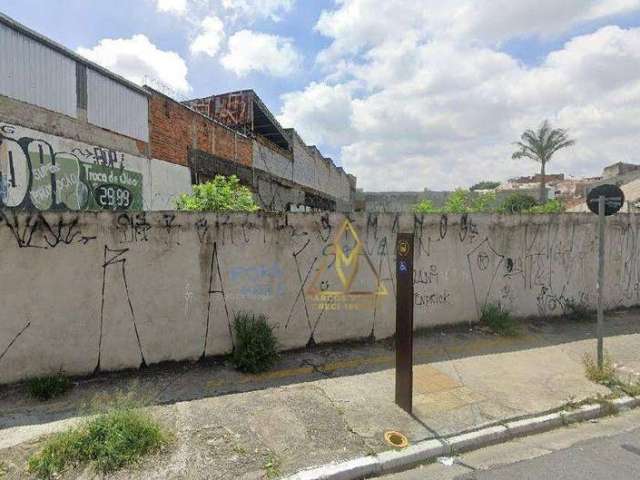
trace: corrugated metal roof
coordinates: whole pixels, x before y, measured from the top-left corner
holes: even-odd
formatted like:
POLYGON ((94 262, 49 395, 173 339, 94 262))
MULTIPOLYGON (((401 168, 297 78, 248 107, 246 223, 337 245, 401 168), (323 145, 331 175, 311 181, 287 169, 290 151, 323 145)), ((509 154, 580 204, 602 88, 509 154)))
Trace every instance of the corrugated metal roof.
POLYGON ((148 124, 148 99, 146 95, 141 95, 94 71, 88 69, 87 76, 87 98, 88 102, 87 119, 92 124, 147 142, 149 137, 148 124))
POLYGON ((0 23, 0 94, 76 118, 76 62, 71 59, 0 23))
POLYGON ((85 65, 89 68, 143 95, 149 94, 140 86, 109 70, 91 61, 62 45, 31 29, 0 12, 0 23, 13 30, 45 46, 70 59, 85 65))

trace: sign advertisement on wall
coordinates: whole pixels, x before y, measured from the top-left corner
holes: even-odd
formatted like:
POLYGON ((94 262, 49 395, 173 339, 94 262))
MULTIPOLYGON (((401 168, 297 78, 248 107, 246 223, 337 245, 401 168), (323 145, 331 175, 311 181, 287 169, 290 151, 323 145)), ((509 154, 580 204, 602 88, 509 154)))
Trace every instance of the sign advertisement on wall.
POLYGON ((121 152, 101 147, 91 146, 21 127, 0 122, 0 206, 12 208, 43 210, 141 210, 143 206, 142 197, 143 174, 127 169, 127 156, 121 152))

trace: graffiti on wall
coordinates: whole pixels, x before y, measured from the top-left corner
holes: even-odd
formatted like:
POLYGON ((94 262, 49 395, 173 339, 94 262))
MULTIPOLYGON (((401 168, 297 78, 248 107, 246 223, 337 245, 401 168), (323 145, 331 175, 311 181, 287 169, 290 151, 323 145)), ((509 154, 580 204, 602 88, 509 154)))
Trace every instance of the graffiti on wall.
POLYGON ((142 174, 126 168, 126 154, 105 148, 80 144, 67 148, 59 145, 71 143, 59 138, 28 129, 0 122, 0 206, 4 207, 43 211, 52 210, 142 210, 142 174))
MULTIPOLYGON (((319 342, 370 336, 380 338, 394 333, 395 241, 399 229, 413 229, 417 246, 413 272, 415 325, 421 327, 478 320, 480 309, 489 302, 501 303, 518 315, 560 315, 574 302, 592 306, 595 299, 595 224, 582 217, 501 219, 497 224, 488 217, 381 215, 227 215, 120 212, 99 217, 77 213, 47 213, 0 210, 1 250, 16 262, 0 262, 2 275, 11 275, 14 292, 26 286, 45 294, 16 299, 23 304, 47 301, 47 315, 6 315, 13 319, 0 326, 0 380, 13 374, 10 365, 18 361, 36 365, 29 373, 38 374, 54 362, 29 357, 45 336, 75 335, 90 346, 86 370, 149 364, 169 358, 177 360, 226 353, 233 348, 232 326, 235 314, 247 308, 267 315, 279 338, 291 349, 319 342), (49 279, 33 273, 43 261, 51 271, 60 270, 68 291, 82 289, 83 297, 95 299, 70 308, 47 295, 49 279), (83 271, 77 278, 62 267, 81 249, 83 271)), ((608 225, 607 307, 640 304, 640 222, 614 220, 608 225)), ((3 289, 0 299, 5 305, 15 304, 12 294, 3 289)), ((62 351, 59 356, 75 363, 79 359, 62 351)))

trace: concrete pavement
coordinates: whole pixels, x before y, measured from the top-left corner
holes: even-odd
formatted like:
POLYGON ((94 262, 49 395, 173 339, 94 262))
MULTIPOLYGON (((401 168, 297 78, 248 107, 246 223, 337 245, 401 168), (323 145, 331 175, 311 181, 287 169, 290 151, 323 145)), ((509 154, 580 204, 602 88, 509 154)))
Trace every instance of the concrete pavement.
MULTIPOLYGON (((258 376, 239 374, 219 360, 195 365, 168 365, 143 371, 79 380, 75 388, 63 398, 44 404, 28 399, 22 386, 0 389, 0 462, 4 462, 10 478, 25 478, 24 465, 26 458, 42 444, 40 437, 78 421, 78 409, 97 394, 108 397, 118 390, 133 390, 148 403, 154 414, 175 433, 175 441, 168 451, 112 478, 261 478, 268 473, 273 477, 285 476, 313 466, 360 457, 388 450, 382 435, 387 430, 401 431, 412 443, 431 438, 439 438, 516 418, 554 409, 569 403, 611 392, 585 379, 581 355, 595 350, 592 324, 557 321, 528 323, 521 338, 500 338, 481 329, 432 331, 416 338, 414 416, 408 415, 393 404, 394 375, 392 346, 387 343, 328 346, 284 355, 274 371, 258 376)), ((636 311, 608 316, 606 346, 626 376, 640 371, 640 317, 636 311)), ((76 478, 87 473, 69 471, 68 478, 76 478)))
POLYGON ((516 478, 522 480, 536 480, 552 478, 558 480, 635 480, 640 478, 640 411, 636 410, 596 421, 562 428, 558 430, 511 441, 472 452, 453 458, 442 458, 440 462, 421 466, 405 472, 379 477, 384 480, 511 480, 516 478))

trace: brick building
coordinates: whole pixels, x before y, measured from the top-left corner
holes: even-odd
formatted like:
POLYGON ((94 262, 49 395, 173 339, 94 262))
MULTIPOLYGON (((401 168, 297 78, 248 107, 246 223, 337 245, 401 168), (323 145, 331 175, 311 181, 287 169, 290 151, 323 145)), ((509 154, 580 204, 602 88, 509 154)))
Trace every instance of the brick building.
POLYGON ((252 189, 262 207, 272 211, 352 210, 356 180, 313 147, 307 146, 293 129, 284 129, 252 90, 219 95, 183 104, 151 88, 138 86, 5 16, 0 13, 0 56, 3 60, 0 72, 0 207, 36 210, 167 210, 175 208, 176 196, 190 191, 193 183, 204 181, 218 174, 235 174, 252 189))

